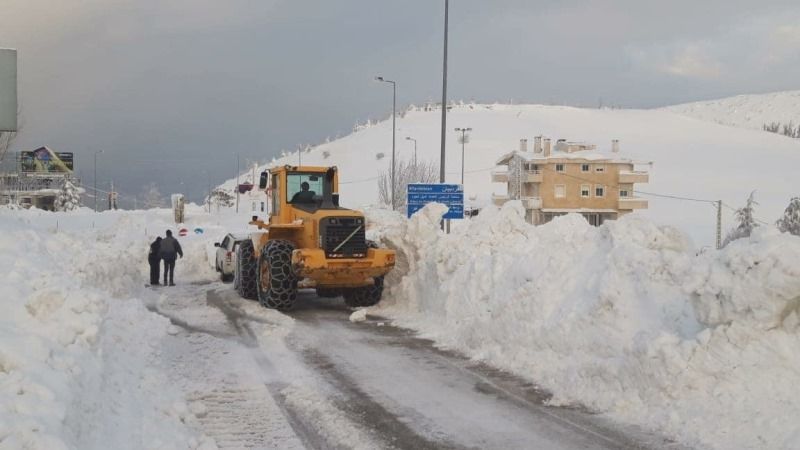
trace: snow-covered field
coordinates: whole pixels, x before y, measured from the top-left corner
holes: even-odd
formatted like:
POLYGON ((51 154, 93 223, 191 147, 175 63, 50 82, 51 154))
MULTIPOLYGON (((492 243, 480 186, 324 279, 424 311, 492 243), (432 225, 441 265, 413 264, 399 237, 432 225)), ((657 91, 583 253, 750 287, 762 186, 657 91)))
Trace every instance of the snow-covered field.
POLYGON ((765 94, 741 95, 715 100, 695 102, 671 106, 662 109, 670 112, 718 124, 755 130, 762 130, 764 125, 775 123, 786 124, 793 123, 795 130, 800 124, 800 91, 785 91, 765 94))
MULTIPOLYGON (((622 154, 638 161, 652 162, 650 183, 637 185, 637 195, 649 199, 649 209, 638 213, 659 223, 680 227, 700 246, 715 245, 716 212, 712 203, 681 200, 653 195, 658 194, 724 202, 723 227, 728 230, 733 224, 733 208, 741 207, 752 190, 756 190, 756 217, 771 224, 781 215, 791 197, 800 194, 797 170, 800 165, 800 141, 773 134, 701 121, 666 110, 626 110, 584 109, 560 106, 463 104, 454 106, 448 116, 449 127, 472 127, 471 139, 465 148, 465 190, 469 204, 484 205, 490 202, 491 194, 505 192, 505 185, 491 182, 490 173, 498 157, 519 147, 519 140, 527 137, 531 146, 535 135, 596 143, 599 151, 609 151, 612 139, 620 139, 622 154)), ((310 165, 337 165, 340 169, 340 191, 342 204, 353 208, 378 203, 377 177, 391 167, 391 120, 385 120, 362 128, 347 136, 309 149, 302 154, 302 163, 310 165)), ((417 158, 439 163, 440 111, 412 108, 397 119, 397 157, 408 160, 413 158, 414 145, 404 137, 418 139, 417 158)), ((448 141, 447 178, 450 183, 460 181, 461 147, 457 141, 458 133, 449 128, 448 141)), ((296 152, 269 163, 277 165, 299 163, 296 152)), ((221 186, 232 190, 236 181, 230 180, 221 186)), ((241 179, 253 178, 249 170, 241 179)))
POLYGON ((391 287, 383 302, 369 312, 391 317, 400 325, 416 329, 439 344, 526 377, 553 393, 552 405, 581 404, 619 420, 663 432, 688 445, 721 449, 800 448, 798 385, 800 381, 800 237, 780 233, 773 227, 760 227, 751 238, 735 241, 722 250, 698 253, 684 234, 672 227, 661 227, 641 217, 631 216, 594 228, 578 215, 569 215, 537 228, 526 224, 519 203, 513 201, 500 210, 489 210, 445 236, 437 225, 445 207, 431 204, 409 221, 388 211, 370 211, 371 237, 399 251, 398 266, 387 282, 391 287))

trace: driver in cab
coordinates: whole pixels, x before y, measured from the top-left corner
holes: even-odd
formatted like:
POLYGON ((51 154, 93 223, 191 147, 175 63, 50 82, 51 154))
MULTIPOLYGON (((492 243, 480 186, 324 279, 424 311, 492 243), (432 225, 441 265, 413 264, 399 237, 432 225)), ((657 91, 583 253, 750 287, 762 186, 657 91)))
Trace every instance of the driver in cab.
POLYGON ((290 203, 313 203, 314 201, 315 192, 310 190, 310 186, 309 183, 305 181, 301 183, 301 190, 293 195, 290 203))

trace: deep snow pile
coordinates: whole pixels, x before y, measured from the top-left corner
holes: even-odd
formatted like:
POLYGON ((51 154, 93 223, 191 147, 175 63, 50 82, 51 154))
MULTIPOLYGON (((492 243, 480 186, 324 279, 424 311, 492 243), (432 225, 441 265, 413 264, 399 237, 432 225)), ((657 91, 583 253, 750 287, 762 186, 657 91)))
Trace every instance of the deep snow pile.
POLYGON ((169 321, 148 311, 144 305, 154 294, 143 287, 147 277, 146 254, 149 237, 143 229, 155 219, 146 215, 110 212, 98 215, 86 210, 70 213, 52 213, 2 208, 0 213, 0 284, 3 288, 0 319, 0 448, 195 448, 209 443, 186 426, 193 419, 188 415, 180 393, 170 388, 163 374, 152 368, 150 364, 170 326, 169 321))
POLYGON ((663 432, 689 444, 720 448, 800 448, 796 418, 800 416, 800 399, 796 395, 800 371, 800 238, 765 227, 721 250, 696 254, 686 237, 671 227, 659 227, 644 219, 631 216, 593 228, 578 216, 566 216, 540 227, 525 224, 519 204, 513 201, 500 210, 487 210, 445 236, 437 224, 444 207, 432 204, 408 221, 393 213, 370 211, 370 237, 399 250, 397 269, 392 275, 384 301, 373 312, 393 317, 398 324, 415 328, 441 344, 525 376, 553 393, 551 404, 582 404, 620 420, 663 432))

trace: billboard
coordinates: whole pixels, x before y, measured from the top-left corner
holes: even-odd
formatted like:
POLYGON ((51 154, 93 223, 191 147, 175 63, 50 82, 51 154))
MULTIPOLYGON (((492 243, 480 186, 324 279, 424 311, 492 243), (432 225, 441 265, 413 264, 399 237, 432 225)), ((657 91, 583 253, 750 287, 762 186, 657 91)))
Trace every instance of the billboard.
POLYGON ((20 172, 27 173, 71 173, 74 168, 74 155, 70 152, 54 152, 45 146, 32 151, 24 151, 20 152, 19 157, 20 172))
POLYGON ((11 131, 17 131, 17 54, 16 50, 6 49, 0 49, 0 132, 11 131))

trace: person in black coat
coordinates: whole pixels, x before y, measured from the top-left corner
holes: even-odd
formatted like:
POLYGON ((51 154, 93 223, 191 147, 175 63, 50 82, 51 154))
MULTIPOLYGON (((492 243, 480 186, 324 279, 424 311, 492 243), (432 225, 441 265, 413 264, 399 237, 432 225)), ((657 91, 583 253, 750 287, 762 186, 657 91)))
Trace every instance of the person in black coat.
POLYGON ((167 230, 165 238, 160 241, 160 255, 164 262, 164 285, 175 286, 173 277, 174 273, 175 263, 177 256, 183 257, 183 253, 180 245, 176 239, 172 235, 171 230, 167 230))
POLYGON ((161 260, 160 251, 160 246, 162 239, 159 235, 154 242, 150 244, 150 248, 148 256, 148 260, 150 267, 150 285, 159 285, 160 265, 161 260))

